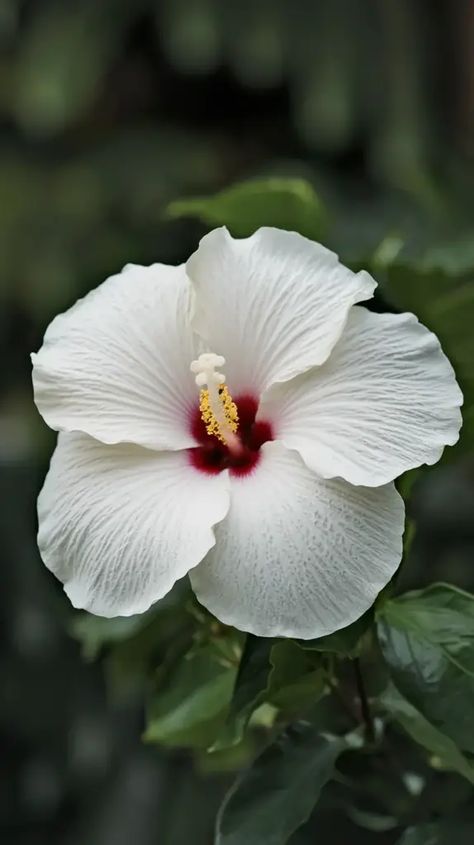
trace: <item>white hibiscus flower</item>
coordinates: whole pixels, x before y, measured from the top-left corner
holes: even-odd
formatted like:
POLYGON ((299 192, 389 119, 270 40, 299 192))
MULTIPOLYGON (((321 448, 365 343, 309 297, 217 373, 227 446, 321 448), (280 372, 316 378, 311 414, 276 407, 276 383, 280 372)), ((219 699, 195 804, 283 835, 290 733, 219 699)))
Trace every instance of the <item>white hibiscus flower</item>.
POLYGON ((128 266, 51 323, 40 351, 33 356, 35 400, 46 422, 61 433, 39 501, 39 545, 45 565, 61 580, 73 605, 107 617, 142 613, 188 572, 198 600, 222 621, 258 635, 310 638, 327 634, 356 620, 371 604, 399 566, 405 510, 392 480, 411 467, 437 462, 445 445, 458 440, 462 397, 452 369, 437 340, 413 315, 376 314, 354 304, 371 297, 376 284, 366 272, 352 274, 331 251, 294 233, 264 227, 249 238, 235 241, 224 228, 208 233, 185 266, 128 266))

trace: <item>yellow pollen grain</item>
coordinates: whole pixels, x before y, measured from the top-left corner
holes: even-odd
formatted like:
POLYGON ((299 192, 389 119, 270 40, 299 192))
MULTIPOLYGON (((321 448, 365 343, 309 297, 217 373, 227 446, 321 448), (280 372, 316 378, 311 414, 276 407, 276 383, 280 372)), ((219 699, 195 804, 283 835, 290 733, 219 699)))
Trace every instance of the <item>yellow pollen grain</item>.
MULTIPOLYGON (((221 442, 226 443, 225 438, 221 432, 221 425, 217 419, 211 407, 208 389, 202 389, 200 392, 200 409, 201 417, 206 426, 207 434, 218 438, 221 442)), ((226 423, 229 429, 234 433, 238 430, 238 412, 236 404, 234 403, 226 385, 221 385, 218 390, 219 394, 219 400, 221 404, 226 423)))

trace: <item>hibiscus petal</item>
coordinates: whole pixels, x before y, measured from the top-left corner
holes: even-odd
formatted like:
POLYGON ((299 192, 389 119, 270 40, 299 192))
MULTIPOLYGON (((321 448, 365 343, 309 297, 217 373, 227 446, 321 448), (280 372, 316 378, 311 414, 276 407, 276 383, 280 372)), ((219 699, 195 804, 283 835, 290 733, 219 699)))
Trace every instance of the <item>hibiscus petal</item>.
POLYGON ((155 452, 127 444, 107 446, 81 433, 61 434, 38 503, 39 528, 38 543, 44 563, 64 584, 65 590, 74 606, 102 616, 125 616, 143 612, 154 602, 166 594, 174 584, 202 559, 215 542, 212 527, 226 515, 229 502, 227 474, 204 476, 190 468, 187 452, 155 452))
POLYGON ((455 374, 436 337, 417 321, 413 314, 375 314, 356 306, 352 311, 342 336, 326 364, 287 384, 275 386, 263 399, 259 414, 273 422, 275 434, 289 448, 297 449, 309 467, 325 478, 341 477, 354 484, 377 486, 392 480, 405 471, 423 463, 432 464, 439 460, 445 445, 452 445, 457 441, 462 420, 459 408, 462 402, 462 394, 456 382, 455 374))
POLYGON ((371 297, 376 284, 366 272, 355 274, 340 264, 336 255, 322 246, 295 233, 264 227, 247 239, 233 239, 225 228, 216 229, 202 239, 198 249, 187 262, 186 269, 197 291, 194 326, 213 351, 226 357, 225 375, 232 392, 252 391, 258 394, 271 384, 289 379, 326 359, 341 333, 351 304, 371 297))
POLYGON ((262 460, 251 476, 231 479, 231 504, 225 521, 216 527, 216 545, 201 564, 190 573, 192 585, 200 602, 224 622, 260 636, 280 636, 311 638, 328 634, 353 622, 367 610, 395 572, 401 559, 404 516, 403 503, 393 484, 377 488, 354 487, 341 480, 328 481, 319 478, 306 467, 298 454, 287 450, 281 443, 273 442, 262 446, 262 460))
POLYGON ((151 448, 178 449, 194 445, 189 429, 190 407, 196 403, 196 389, 189 365, 195 354, 189 318, 191 289, 183 268, 156 264, 149 267, 128 265, 121 274, 111 277, 66 312, 55 318, 47 330, 42 348, 32 357, 35 400, 43 417, 53 429, 67 431, 82 431, 106 443, 131 442, 151 448))

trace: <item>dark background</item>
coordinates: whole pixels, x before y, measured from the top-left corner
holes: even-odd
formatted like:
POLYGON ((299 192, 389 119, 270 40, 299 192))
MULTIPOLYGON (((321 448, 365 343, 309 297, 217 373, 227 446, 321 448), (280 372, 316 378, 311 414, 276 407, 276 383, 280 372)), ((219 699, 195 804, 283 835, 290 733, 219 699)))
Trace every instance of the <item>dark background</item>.
MULTIPOLYGON (((165 220, 166 203, 177 197, 210 193, 241 179, 264 175, 303 176, 313 184, 328 208, 333 242, 346 260, 364 263, 386 236, 400 237, 412 253, 458 240, 474 254, 472 203, 474 135, 474 4, 468 0, 157 0, 0 0, 0 313, 2 365, 0 375, 0 635, 0 843, 7 845, 156 845, 212 842, 213 818, 228 777, 195 772, 184 754, 166 754, 140 744, 142 717, 139 694, 107 695, 102 665, 85 662, 70 632, 72 613, 59 586, 43 568, 35 546, 35 501, 54 441, 32 406, 29 352, 38 348, 49 319, 126 263, 180 262, 194 249, 205 227, 195 221, 165 220)), ((473 465, 462 454, 424 476, 411 503, 419 528, 405 580, 407 586, 442 578, 473 589, 474 523, 472 509, 473 465)), ((319 825, 332 842, 394 842, 394 834, 368 832, 337 814, 319 825)), ((316 842, 310 825, 300 842, 316 842)))

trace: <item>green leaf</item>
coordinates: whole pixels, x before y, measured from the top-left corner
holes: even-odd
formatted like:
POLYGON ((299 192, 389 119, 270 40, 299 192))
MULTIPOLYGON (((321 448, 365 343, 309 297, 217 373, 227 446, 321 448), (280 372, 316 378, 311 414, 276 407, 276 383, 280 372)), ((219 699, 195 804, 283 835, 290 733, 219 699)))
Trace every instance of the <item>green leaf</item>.
POLYGON ((78 613, 73 619, 71 626, 71 634, 80 641, 84 658, 92 661, 104 650, 137 640, 142 644, 145 639, 149 644, 152 639, 155 646, 166 637, 174 639, 180 627, 190 623, 185 603, 189 592, 188 586, 179 583, 162 599, 153 605, 147 612, 127 617, 105 618, 84 612, 78 613))
POLYGON ((462 749, 474 752, 474 735, 472 729, 472 709, 470 705, 474 697, 474 596, 447 584, 436 584, 424 590, 411 592, 385 603, 378 614, 378 633, 380 645, 394 682, 401 693, 435 726, 452 739, 462 749))
POLYGON ((218 817, 217 826, 216 845, 284 845, 292 833, 307 820, 318 800, 321 790, 333 775, 337 758, 348 747, 344 739, 323 737, 309 724, 301 723, 282 735, 259 756, 251 767, 236 783, 227 796, 218 817))
POLYGON ((322 667, 319 655, 303 650, 296 642, 288 640, 275 643, 271 651, 270 660, 273 669, 270 674, 265 699, 288 714, 296 714, 318 701, 324 693, 325 685, 325 674, 322 667))
POLYGON ((186 602, 188 588, 178 583, 168 595, 158 602, 146 613, 126 618, 106 619, 87 614, 81 614, 73 621, 72 632, 82 643, 82 652, 86 659, 94 659, 105 651, 104 665, 108 688, 113 697, 135 694, 145 689, 151 672, 158 666, 162 667, 179 658, 186 653, 192 642, 195 622, 188 610, 186 602))
POLYGON ((443 820, 418 826, 407 829, 397 843, 397 845, 471 845, 474 840, 474 822, 462 820, 443 820))
POLYGON ((149 623, 153 610, 143 614, 129 617, 107 618, 99 617, 86 613, 82 613, 72 620, 71 631, 72 635, 81 642, 83 657, 88 660, 92 660, 96 658, 104 647, 122 642, 130 638, 149 623))
POLYGON ((147 726, 144 739, 151 742, 158 742, 166 745, 175 746, 207 747, 223 722, 231 697, 237 669, 231 665, 217 660, 213 646, 207 646, 191 652, 182 660, 171 668, 161 681, 153 695, 148 712, 147 726))
POLYGON ((310 239, 321 240, 325 230, 326 215, 320 200, 311 185, 302 179, 266 178, 239 183, 212 196, 186 199, 174 201, 167 207, 167 216, 172 218, 189 217, 196 217, 210 226, 226 225, 235 237, 246 237, 262 226, 273 226, 292 231, 296 231, 310 239))
POLYGON ((300 648, 314 650, 321 652, 327 652, 336 654, 342 657, 351 657, 356 656, 359 652, 362 638, 368 630, 373 619, 372 611, 371 609, 352 624, 329 635, 312 640, 305 640, 299 641, 300 648))
POLYGON ((213 745, 211 750, 216 751, 238 743, 242 740, 247 724, 252 713, 264 700, 268 677, 270 670, 270 655, 273 643, 271 639, 257 637, 248 633, 237 674, 231 702, 225 725, 213 745))
POLYGON ((394 717, 413 740, 422 746, 441 762, 443 768, 457 772, 474 785, 474 767, 461 752, 454 741, 437 729, 414 707, 402 696, 394 686, 390 685, 381 696, 380 702, 389 714, 394 717))

